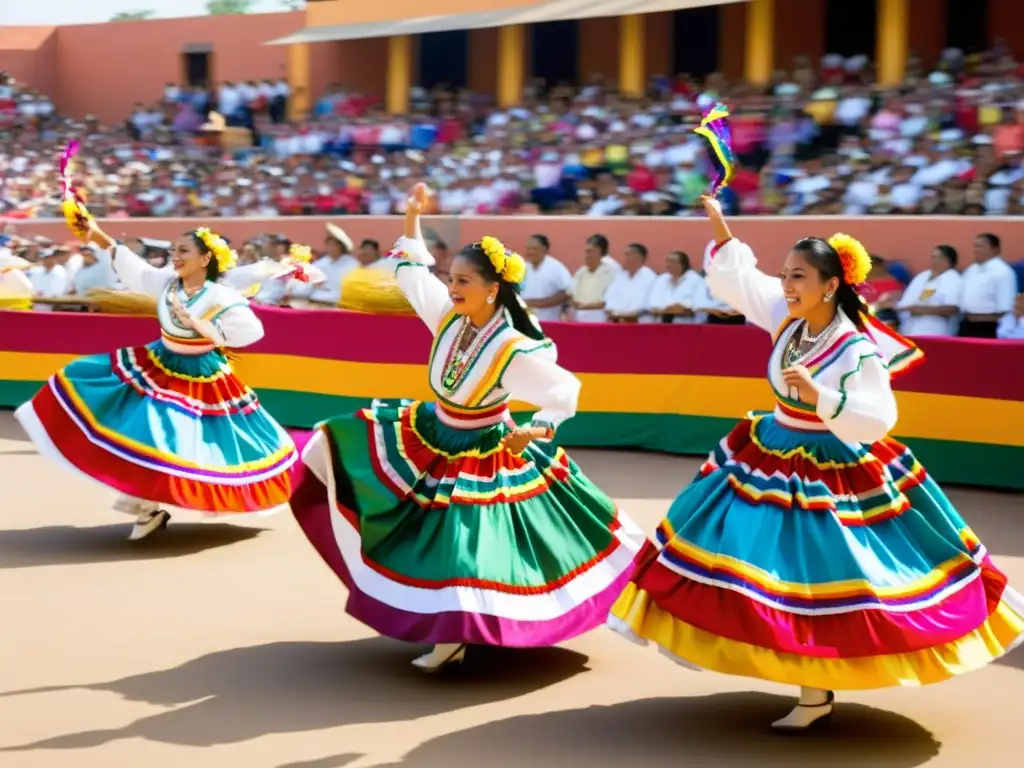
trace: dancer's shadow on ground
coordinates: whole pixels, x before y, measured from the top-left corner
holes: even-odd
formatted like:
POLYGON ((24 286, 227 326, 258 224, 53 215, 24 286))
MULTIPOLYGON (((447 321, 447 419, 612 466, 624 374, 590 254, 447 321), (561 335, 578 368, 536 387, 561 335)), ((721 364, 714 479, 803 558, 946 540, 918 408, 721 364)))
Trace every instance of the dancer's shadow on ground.
MULTIPOLYGON (((0 440, 8 440, 27 443, 30 442, 28 436, 20 425, 13 417, 13 412, 6 409, 0 409, 0 440)), ((36 453, 33 449, 32 453, 36 453)))
POLYGON ((343 768, 353 762, 365 756, 358 753, 346 753, 313 760, 294 762, 279 765, 277 768, 343 768))
POLYGON ((1024 645, 1021 645, 998 659, 996 664, 1013 668, 1024 671, 1024 645))
POLYGON ((92 527, 51 526, 28 529, 0 530, 0 570, 59 565, 71 565, 172 558, 226 546, 254 538, 265 529, 218 523, 171 523, 167 529, 141 541, 132 542, 127 540, 131 518, 125 514, 125 523, 92 527))
POLYGON ((145 717, 120 728, 72 733, 2 750, 87 749, 130 737, 194 747, 240 743, 269 734, 317 731, 354 723, 401 722, 522 696, 564 680, 584 670, 588 657, 562 648, 519 650, 473 647, 464 665, 429 676, 409 664, 421 649, 381 638, 335 643, 292 642, 242 648, 210 654, 175 668, 103 683, 0 693, 4 697, 72 690, 107 691, 131 700, 177 708, 145 717))
POLYGON ((955 488, 946 488, 947 494, 953 503, 965 517, 969 526, 992 554, 1013 557, 1024 557, 1024 527, 1020 523, 1021 504, 1024 496, 1018 492, 955 488))
POLYGON ((925 729, 903 716, 856 704, 838 704, 830 727, 820 733, 788 737, 770 733, 768 725, 791 708, 792 698, 753 693, 730 693, 701 697, 652 699, 506 719, 441 737, 422 745, 388 768, 438 768, 476 764, 485 755, 488 768, 559 767, 578 765, 592 768, 619 766, 723 765, 732 768, 862 768, 914 768, 937 756, 942 745, 925 729))

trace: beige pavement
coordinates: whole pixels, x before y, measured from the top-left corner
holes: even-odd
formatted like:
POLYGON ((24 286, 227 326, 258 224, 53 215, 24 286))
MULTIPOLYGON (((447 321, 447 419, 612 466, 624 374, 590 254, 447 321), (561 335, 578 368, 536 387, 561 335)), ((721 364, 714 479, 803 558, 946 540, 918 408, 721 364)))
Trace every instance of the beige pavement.
MULTIPOLYGON (((287 515, 240 526, 173 523, 166 534, 134 545, 126 541, 128 518, 109 510, 114 494, 43 463, 6 412, 0 417, 0 768, 303 768, 436 767, 554 768, 688 765, 773 768, 899 768, 977 765, 993 768, 1019 766, 1019 735, 1024 694, 1024 650, 976 674, 931 688, 843 694, 830 733, 806 740, 767 735, 766 724, 787 710, 786 688, 679 668, 652 651, 634 646, 601 629, 562 648, 526 652, 480 651, 450 677, 430 678, 409 667, 416 649, 372 636, 343 613, 345 592, 287 515)), ((646 529, 651 531, 670 500, 694 473, 695 460, 637 454, 576 451, 575 458, 646 529)), ((1018 586, 1024 585, 1024 507, 1022 495, 954 491, 951 495, 1018 586)))

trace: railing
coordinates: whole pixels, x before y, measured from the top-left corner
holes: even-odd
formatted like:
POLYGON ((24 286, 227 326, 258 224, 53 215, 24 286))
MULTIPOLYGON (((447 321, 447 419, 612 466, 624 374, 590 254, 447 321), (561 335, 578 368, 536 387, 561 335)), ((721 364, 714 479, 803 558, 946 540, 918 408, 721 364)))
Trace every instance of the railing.
MULTIPOLYGON (((658 325, 633 326, 550 323, 545 326, 558 346, 560 363, 577 374, 583 383, 579 413, 558 431, 564 445, 610 448, 635 448, 684 454, 705 454, 747 410, 772 408, 773 399, 765 379, 770 337, 753 327, 658 325)), ((372 398, 431 398, 425 370, 431 335, 415 317, 377 316, 337 311, 258 309, 267 329, 265 339, 240 354, 237 371, 259 394, 270 411, 287 426, 308 427, 326 417, 365 406, 372 398)), ((894 433, 909 444, 939 481, 1024 490, 1024 343, 931 338, 922 342, 928 360, 896 382, 901 417, 894 433)), ((50 374, 77 356, 110 352, 117 347, 146 344, 159 335, 155 319, 97 314, 0 312, 0 406, 14 407, 31 397, 50 374)))

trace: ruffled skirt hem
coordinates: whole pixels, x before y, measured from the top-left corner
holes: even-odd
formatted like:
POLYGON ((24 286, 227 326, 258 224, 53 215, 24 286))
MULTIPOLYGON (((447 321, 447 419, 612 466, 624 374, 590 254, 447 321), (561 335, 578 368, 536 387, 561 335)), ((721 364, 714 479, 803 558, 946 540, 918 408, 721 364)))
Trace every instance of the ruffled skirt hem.
MULTIPOLYGON (((613 539, 604 551, 595 551, 591 561, 543 587, 525 588, 459 577, 439 582, 421 582, 376 564, 363 553, 358 515, 338 501, 335 473, 345 469, 335 465, 329 441, 322 431, 317 431, 302 452, 306 470, 291 501, 292 511, 311 544, 349 590, 346 612, 379 633, 402 641, 418 643, 459 643, 516 647, 537 647, 555 645, 603 625, 610 609, 634 572, 636 559, 646 539, 641 529, 624 515, 617 514, 611 527, 613 539)), ((446 514, 442 508, 428 514, 446 514)))
POLYGON ((644 645, 654 641, 663 653, 684 666, 785 684, 831 690, 858 690, 934 684, 983 667, 1024 643, 1024 597, 1008 587, 1002 599, 984 624, 957 640, 912 652, 845 658, 812 657, 778 651, 726 638, 695 627, 659 607, 647 592, 630 583, 614 605, 607 623, 610 628, 632 642, 644 645))

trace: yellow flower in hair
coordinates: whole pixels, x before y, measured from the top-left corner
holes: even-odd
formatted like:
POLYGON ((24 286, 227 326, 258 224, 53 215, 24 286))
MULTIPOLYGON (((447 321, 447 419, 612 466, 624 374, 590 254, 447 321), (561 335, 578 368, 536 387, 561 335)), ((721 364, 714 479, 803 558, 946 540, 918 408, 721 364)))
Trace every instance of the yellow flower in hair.
POLYGON ((829 238, 828 243, 835 249, 839 256, 842 265, 844 281, 851 286, 855 286, 865 282, 872 268, 871 258, 866 249, 858 240, 846 234, 838 233, 829 238))
POLYGON ((202 227, 195 230, 195 236, 201 240, 214 257, 218 265, 219 272, 222 274, 233 268, 237 262, 237 255, 230 247, 225 240, 207 228, 202 227))
POLYGON ((312 261, 312 252, 310 247, 298 244, 291 244, 289 251, 289 257, 297 262, 308 263, 312 261))
POLYGON ((484 236, 480 242, 481 248, 488 257, 496 272, 500 275, 504 268, 506 258, 504 245, 496 238, 489 236, 484 236))
POLYGON ((505 265, 501 275, 504 280, 509 283, 518 284, 525 278, 526 272, 526 265, 524 259, 517 253, 512 252, 506 255, 505 265))
POLYGON ((501 241, 491 236, 485 236, 480 242, 480 247, 488 257, 495 270, 504 281, 516 284, 522 281, 526 273, 525 261, 516 253, 507 249, 501 241))

